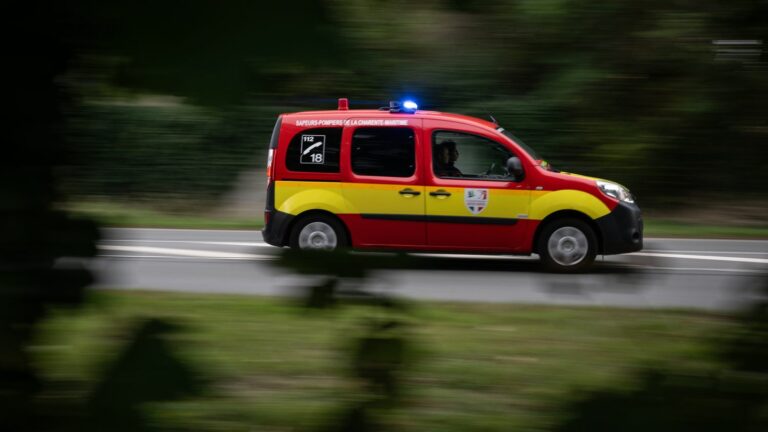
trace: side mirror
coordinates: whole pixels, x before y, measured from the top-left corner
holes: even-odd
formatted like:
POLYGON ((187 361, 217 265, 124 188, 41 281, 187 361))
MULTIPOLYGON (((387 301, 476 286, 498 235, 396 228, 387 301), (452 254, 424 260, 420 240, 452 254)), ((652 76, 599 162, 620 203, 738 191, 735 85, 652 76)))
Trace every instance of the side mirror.
POLYGON ((506 167, 509 174, 514 177, 516 181, 520 181, 524 178, 524 173, 521 161, 518 157, 512 156, 507 161, 506 167))

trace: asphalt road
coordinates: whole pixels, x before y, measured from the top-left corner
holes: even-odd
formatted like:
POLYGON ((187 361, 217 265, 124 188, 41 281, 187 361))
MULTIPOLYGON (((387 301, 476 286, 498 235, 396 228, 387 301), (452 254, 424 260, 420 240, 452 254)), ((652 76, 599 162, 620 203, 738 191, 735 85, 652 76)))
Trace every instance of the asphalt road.
MULTIPOLYGON (((557 275, 542 272, 535 258, 499 256, 458 256, 408 255, 406 268, 376 271, 368 281, 368 289, 380 290, 411 299, 630 307, 635 308, 692 308, 712 310, 727 310, 739 308, 756 297, 758 285, 765 282, 768 271, 768 240, 707 240, 646 238, 644 251, 635 254, 598 258, 593 273, 577 275, 557 275)), ((92 263, 99 279, 96 288, 274 295, 293 295, 313 280, 274 266, 277 249, 264 243, 258 231, 175 230, 159 229, 107 229, 100 247, 100 257, 92 263)))

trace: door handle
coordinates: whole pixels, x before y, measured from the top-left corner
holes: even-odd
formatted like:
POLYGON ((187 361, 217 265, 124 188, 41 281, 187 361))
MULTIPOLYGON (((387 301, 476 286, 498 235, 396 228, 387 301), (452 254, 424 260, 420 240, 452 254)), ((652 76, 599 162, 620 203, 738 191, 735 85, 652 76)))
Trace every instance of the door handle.
POLYGON ((421 192, 414 190, 410 188, 405 188, 407 189, 400 190, 399 193, 401 195, 413 196, 417 196, 421 194, 421 192))
POLYGON ((430 192, 430 195, 436 197, 446 197, 451 196, 451 193, 441 189, 439 190, 430 192))

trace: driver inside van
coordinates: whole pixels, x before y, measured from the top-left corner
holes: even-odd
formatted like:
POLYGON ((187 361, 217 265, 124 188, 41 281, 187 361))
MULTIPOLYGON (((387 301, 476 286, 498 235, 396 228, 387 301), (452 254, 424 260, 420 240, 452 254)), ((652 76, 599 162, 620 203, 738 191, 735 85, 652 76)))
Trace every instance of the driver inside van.
POLYGON ((447 140, 434 145, 433 149, 434 165, 433 165, 435 174, 440 177, 460 177, 464 174, 453 164, 457 161, 459 154, 454 141, 447 140))

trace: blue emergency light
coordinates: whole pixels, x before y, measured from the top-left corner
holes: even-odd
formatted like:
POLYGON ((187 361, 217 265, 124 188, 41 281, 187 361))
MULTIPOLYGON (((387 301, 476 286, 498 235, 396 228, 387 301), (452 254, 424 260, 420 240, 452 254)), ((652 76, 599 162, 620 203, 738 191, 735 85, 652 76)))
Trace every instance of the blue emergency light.
POLYGON ((414 113, 418 109, 418 105, 414 101, 410 100, 406 100, 401 103, 397 101, 390 101, 389 107, 385 107, 381 109, 388 110, 393 113, 414 113))
POLYGON ((414 101, 410 100, 407 100, 402 103, 402 108, 404 111, 408 111, 412 112, 417 110, 418 106, 414 101))

